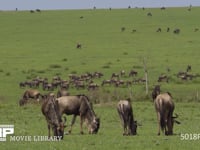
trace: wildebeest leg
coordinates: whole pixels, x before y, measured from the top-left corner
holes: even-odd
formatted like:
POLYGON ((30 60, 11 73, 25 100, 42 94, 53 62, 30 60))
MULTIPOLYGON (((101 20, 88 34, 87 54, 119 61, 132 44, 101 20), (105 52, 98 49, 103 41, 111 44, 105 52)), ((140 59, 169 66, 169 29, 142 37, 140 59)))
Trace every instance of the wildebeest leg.
POLYGON ((157 112, 157 116, 158 124, 158 134, 156 135, 160 135, 160 127, 161 123, 160 114, 161 113, 157 112))
POLYGON ((121 122, 121 123, 123 127, 124 132, 123 135, 126 135, 126 131, 125 122, 123 118, 123 117, 119 111, 118 112, 120 118, 121 122))
POLYGON ((127 125, 125 120, 123 119, 122 119, 124 131, 123 135, 127 135, 128 134, 127 131, 127 125))
POLYGON ((50 139, 50 124, 48 124, 48 136, 50 139))
POLYGON ((74 124, 76 119, 76 115, 73 115, 73 117, 71 123, 70 128, 68 132, 71 133, 72 129, 72 127, 74 124))
POLYGON ((80 129, 81 129, 80 133, 83 134, 83 127, 82 129, 83 121, 83 117, 84 116, 80 115, 80 129))
POLYGON ((168 117, 167 124, 167 132, 168 130, 167 134, 169 135, 173 135, 173 126, 172 117, 171 113, 168 117))

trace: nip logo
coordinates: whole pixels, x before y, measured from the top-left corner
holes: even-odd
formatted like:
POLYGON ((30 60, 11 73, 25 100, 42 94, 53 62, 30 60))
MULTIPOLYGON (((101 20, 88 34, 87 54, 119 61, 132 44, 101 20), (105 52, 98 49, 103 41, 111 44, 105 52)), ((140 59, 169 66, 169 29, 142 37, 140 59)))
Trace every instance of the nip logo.
POLYGON ((6 141, 6 136, 9 134, 14 134, 14 125, 0 125, 0 143, 2 141, 6 141))

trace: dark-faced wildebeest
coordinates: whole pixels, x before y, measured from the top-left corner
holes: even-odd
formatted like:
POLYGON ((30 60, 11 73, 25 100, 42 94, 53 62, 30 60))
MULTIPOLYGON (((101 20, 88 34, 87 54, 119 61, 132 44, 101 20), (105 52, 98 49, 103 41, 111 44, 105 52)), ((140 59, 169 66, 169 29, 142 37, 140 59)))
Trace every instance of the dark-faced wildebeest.
POLYGON ((60 115, 66 114, 67 115, 73 115, 73 119, 72 119, 69 131, 69 133, 71 133, 72 127, 75 122, 76 116, 80 116, 80 126, 81 130, 80 133, 83 134, 83 130, 82 126, 84 121, 86 122, 88 128, 89 134, 95 134, 97 133, 100 126, 100 119, 96 117, 96 115, 91 105, 87 96, 83 95, 79 95, 75 96, 65 96, 58 98, 57 99, 59 105, 60 111, 60 115))
POLYGON ((173 126, 174 122, 178 124, 180 124, 181 123, 177 121, 174 119, 178 117, 179 116, 173 117, 173 113, 175 106, 173 100, 172 102, 172 97, 170 93, 168 91, 167 93, 159 94, 154 101, 155 109, 157 114, 158 124, 158 135, 160 135, 160 129, 165 132, 165 135, 173 135, 173 126))
POLYGON ((120 100, 117 105, 117 110, 122 124, 124 131, 123 135, 136 135, 137 133, 137 122, 135 121, 134 120, 132 107, 130 101, 131 100, 120 100))
MULTIPOLYGON (((48 125, 48 137, 50 137, 50 129, 51 127, 54 135, 55 136, 57 136, 57 139, 63 139, 64 135, 65 122, 62 121, 61 116, 59 113, 59 110, 58 101, 55 100, 55 96, 50 96, 50 95, 46 97, 45 96, 44 103, 42 105, 41 109, 42 113, 45 117, 48 125)), ((66 122, 66 119, 65 120, 66 122)))

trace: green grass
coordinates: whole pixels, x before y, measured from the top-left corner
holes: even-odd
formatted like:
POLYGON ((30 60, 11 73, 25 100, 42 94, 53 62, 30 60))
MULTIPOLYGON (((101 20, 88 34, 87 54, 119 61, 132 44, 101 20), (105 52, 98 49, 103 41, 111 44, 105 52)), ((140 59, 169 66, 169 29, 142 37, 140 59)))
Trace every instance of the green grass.
MULTIPOLYGON (((104 79, 109 79, 112 73, 118 73, 123 69, 127 73, 132 69, 138 71, 138 78, 144 77, 143 59, 145 59, 148 71, 149 87, 149 95, 145 96, 145 86, 142 84, 138 85, 134 85, 130 88, 122 87, 118 88, 106 86, 95 92, 89 92, 86 90, 77 90, 73 88, 69 89, 70 94, 76 94, 85 93, 96 103, 95 110, 101 118, 101 126, 99 134, 95 135, 79 135, 79 129, 78 118, 72 134, 65 136, 63 141, 59 142, 9 142, 1 143, 6 150, 11 148, 20 149, 24 148, 35 149, 63 149, 63 147, 74 149, 134 149, 197 149, 199 146, 198 141, 180 141, 180 133, 198 133, 199 129, 198 125, 200 115, 198 110, 199 106, 199 97, 200 79, 197 78, 191 81, 182 81, 177 78, 175 74, 186 69, 187 65, 192 65, 192 74, 200 74, 199 69, 200 62, 199 57, 200 38, 199 40, 200 31, 194 32, 194 28, 200 28, 199 16, 200 8, 196 7, 189 12, 186 8, 168 8, 162 12, 160 9, 131 9, 95 10, 74 10, 52 11, 42 11, 42 13, 31 13, 27 11, 10 12, 4 11, 0 11, 0 42, 0 111, 0 124, 15 124, 15 135, 47 135, 47 131, 46 122, 40 111, 40 106, 36 105, 29 105, 22 108, 18 106, 18 102, 25 89, 20 89, 18 84, 22 81, 29 80, 37 76, 46 77, 50 80, 54 75, 58 75, 67 80, 70 73, 82 74, 86 72, 101 72, 105 75, 100 79, 93 80, 99 84, 104 79), (162 91, 170 91, 173 95, 176 106, 175 110, 179 115, 182 124, 174 128, 176 135, 169 137, 156 135, 157 131, 156 115, 154 109, 151 98, 151 91, 154 85, 157 84, 157 77, 164 73, 171 77, 169 83, 161 83, 161 87, 162 91), (122 137, 122 130, 116 110, 115 105, 119 99, 129 97, 131 92, 133 93, 132 98, 135 117, 143 125, 137 129, 139 136, 131 137, 122 137), (174 28, 179 28, 181 31, 179 35, 173 33, 174 28), (76 48, 77 43, 83 44, 81 49, 76 48), (160 27, 163 31, 159 33, 155 31, 160 27), (152 13, 152 17, 147 16, 148 11, 152 13), (170 27, 170 33, 166 32, 167 27, 170 27), (121 31, 121 27, 125 27, 125 32, 121 31), (168 67, 172 70, 169 72, 165 71, 168 67), (137 30, 133 34, 132 30, 137 30)), ((128 77, 124 77, 123 80, 132 80, 128 77)))

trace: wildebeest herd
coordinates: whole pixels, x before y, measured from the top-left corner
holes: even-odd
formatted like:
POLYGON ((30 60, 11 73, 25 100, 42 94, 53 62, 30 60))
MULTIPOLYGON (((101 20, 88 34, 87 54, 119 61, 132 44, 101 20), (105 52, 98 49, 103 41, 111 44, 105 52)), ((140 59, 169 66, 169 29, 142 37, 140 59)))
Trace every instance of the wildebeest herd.
MULTIPOLYGON (((95 113, 92 106, 93 106, 89 99, 86 95, 79 95, 69 96, 71 95, 66 96, 56 97, 54 93, 50 93, 45 95, 41 95, 36 89, 29 89, 31 90, 26 90, 23 96, 23 99, 19 102, 22 107, 25 103, 24 100, 28 100, 29 98, 33 98, 39 101, 39 97, 41 97, 42 105, 41 110, 46 119, 48 128, 48 135, 50 138, 50 128, 52 128, 53 136, 59 136, 62 140, 64 136, 64 128, 66 127, 65 123, 66 121, 66 117, 62 118, 64 114, 69 115, 73 115, 73 116, 68 133, 70 134, 72 130, 72 127, 75 122, 76 117, 79 116, 80 118, 80 133, 83 134, 83 122, 85 122, 87 126, 89 134, 97 134, 100 127, 100 119, 95 113)), ((173 114, 175 106, 174 102, 172 100, 172 96, 169 92, 160 94, 160 86, 156 85, 152 93, 152 97, 153 99, 158 121, 158 135, 160 135, 160 129, 163 131, 165 135, 173 135, 173 128, 174 122, 180 124, 180 122, 174 119, 178 117, 177 113, 174 118, 173 114)), ((124 130, 123 135, 137 135, 137 129, 138 123, 134 118, 132 105, 130 99, 119 100, 116 108, 124 130)))
MULTIPOLYGON (((54 136, 61 136, 63 139, 66 119, 65 115, 73 115, 68 134, 70 134, 76 118, 78 115, 80 118, 80 133, 83 134, 83 123, 85 122, 87 126, 89 134, 97 134, 100 127, 100 119, 95 113, 92 106, 93 106, 87 95, 82 94, 76 95, 70 95, 68 90, 71 85, 77 89, 85 87, 87 82, 88 89, 95 89, 100 86, 93 82, 93 79, 96 78, 100 79, 104 74, 99 72, 95 72, 93 73, 89 73, 83 74, 79 76, 74 74, 69 74, 69 80, 63 80, 58 76, 53 77, 51 83, 49 83, 47 78, 40 78, 38 77, 30 81, 21 82, 19 85, 21 88, 28 87, 27 91, 26 89, 19 102, 19 106, 24 106, 30 99, 34 99, 36 103, 37 102, 42 104, 42 113, 45 117, 47 122, 49 134, 48 132, 48 136, 50 136, 50 127, 52 129, 54 136), (37 88, 42 85, 43 91, 48 91, 51 93, 45 94, 41 94, 37 88), (55 94, 52 91, 59 86, 59 91, 55 94)), ((165 135, 173 135, 173 129, 174 123, 180 124, 181 123, 175 119, 179 116, 177 114, 173 115, 175 105, 172 99, 172 95, 168 92, 161 94, 160 85, 156 85, 152 92, 152 97, 157 117, 158 123, 158 135, 160 135, 160 130, 162 130, 165 135)), ((134 117, 133 112, 132 104, 130 98, 124 99, 118 101, 116 108, 123 127, 123 135, 137 135, 137 130, 138 124, 134 117)), ((126 84, 127 88, 128 84, 137 83, 135 78, 137 76, 138 72, 134 70, 129 71, 127 75, 123 69, 120 73, 112 73, 110 80, 103 80, 101 86, 105 86, 106 84, 113 85, 116 87, 126 84), (130 77, 135 80, 125 82, 119 78, 126 76, 130 77)), ((191 70, 191 66, 189 64, 185 73, 177 73, 177 77, 179 76, 188 75, 191 70)), ((165 75, 159 76, 157 83, 158 82, 167 81, 170 79, 165 75)), ((138 83, 145 82, 144 78, 137 82, 138 83)))

